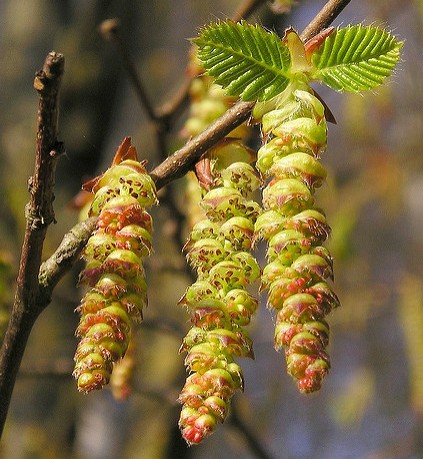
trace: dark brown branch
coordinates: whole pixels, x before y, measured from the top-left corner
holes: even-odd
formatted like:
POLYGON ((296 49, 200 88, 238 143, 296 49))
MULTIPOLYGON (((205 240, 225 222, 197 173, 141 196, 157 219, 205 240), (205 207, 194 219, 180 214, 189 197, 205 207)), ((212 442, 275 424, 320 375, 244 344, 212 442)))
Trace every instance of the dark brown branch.
POLYGON ((31 329, 43 307, 38 301, 38 273, 40 268, 43 245, 48 226, 54 221, 54 212, 52 204, 54 199, 53 191, 57 158, 63 151, 63 146, 57 141, 58 127, 58 95, 62 76, 64 69, 64 56, 51 51, 47 56, 42 70, 35 75, 34 86, 39 95, 38 118, 38 125, 36 137, 36 151, 34 175, 29 179, 30 200, 26 207, 26 227, 17 281, 17 287, 11 317, 0 353, 0 435, 3 429, 16 377, 31 329))
POLYGON ((114 43, 121 58, 125 69, 129 77, 131 82, 134 87, 142 105, 145 109, 150 119, 154 121, 157 119, 153 105, 150 100, 140 79, 138 73, 125 42, 120 33, 120 29, 121 25, 119 19, 115 18, 103 21, 100 26, 99 29, 103 38, 114 43))

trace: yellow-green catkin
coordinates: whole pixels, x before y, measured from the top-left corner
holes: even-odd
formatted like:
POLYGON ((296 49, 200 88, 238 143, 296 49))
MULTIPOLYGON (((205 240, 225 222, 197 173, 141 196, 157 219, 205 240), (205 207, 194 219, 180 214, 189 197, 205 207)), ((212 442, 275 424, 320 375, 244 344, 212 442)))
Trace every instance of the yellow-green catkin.
POLYGON ((133 321, 142 319, 142 311, 147 301, 147 288, 142 260, 152 252, 152 218, 146 209, 157 203, 157 199, 155 185, 142 163, 137 161, 136 151, 129 138, 125 138, 116 154, 111 167, 103 174, 85 185, 86 189, 95 193, 90 209, 90 215, 98 215, 98 220, 96 230, 89 240, 83 254, 86 264, 81 276, 81 281, 91 287, 77 308, 81 316, 76 333, 80 340, 75 353, 75 368, 73 374, 77 381, 78 389, 83 392, 89 392, 95 389, 100 389, 109 382, 114 364, 124 357, 130 341, 133 321))

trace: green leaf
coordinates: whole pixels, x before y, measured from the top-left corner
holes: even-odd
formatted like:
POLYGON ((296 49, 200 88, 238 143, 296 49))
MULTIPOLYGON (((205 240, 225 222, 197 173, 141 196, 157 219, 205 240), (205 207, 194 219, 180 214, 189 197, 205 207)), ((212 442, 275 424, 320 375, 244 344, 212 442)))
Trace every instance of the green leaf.
POLYGON ((391 74, 399 59, 402 45, 394 36, 383 30, 376 27, 356 25, 340 29, 331 34, 315 52, 312 56, 312 63, 316 69, 311 78, 321 81, 333 89, 341 92, 346 91, 357 92, 374 88, 382 83, 391 74))
POLYGON ((211 76, 216 77, 216 82, 226 88, 228 95, 238 96, 247 101, 255 100, 264 101, 268 100, 280 93, 286 88, 289 82, 288 70, 291 62, 289 50, 275 33, 265 31, 262 27, 244 22, 238 23, 227 21, 212 24, 203 29, 199 37, 192 41, 199 47, 198 56, 203 66, 211 76))

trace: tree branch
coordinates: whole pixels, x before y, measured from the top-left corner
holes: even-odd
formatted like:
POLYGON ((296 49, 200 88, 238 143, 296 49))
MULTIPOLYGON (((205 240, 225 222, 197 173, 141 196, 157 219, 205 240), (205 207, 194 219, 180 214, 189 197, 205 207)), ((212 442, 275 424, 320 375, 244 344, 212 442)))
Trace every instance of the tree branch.
POLYGON ((62 76, 64 69, 64 56, 51 51, 47 56, 44 63, 43 69, 35 75, 34 86, 39 95, 38 121, 34 175, 29 179, 30 200, 26 207, 26 227, 17 281, 17 287, 11 316, 0 353, 0 436, 3 429, 16 377, 31 329, 43 307, 38 303, 38 273, 40 268, 43 245, 48 226, 54 221, 54 212, 52 204, 54 199, 53 189, 55 178, 55 170, 57 159, 63 151, 63 145, 57 142, 58 126, 58 95, 62 76))
MULTIPOLYGON (((189 92, 192 81, 196 75, 191 75, 191 77, 184 82, 173 97, 173 98, 166 102, 160 107, 158 108, 156 112, 160 118, 170 125, 173 120, 185 106, 189 99, 189 92)), ((266 2, 266 0, 244 0, 232 16, 232 21, 237 22, 242 19, 247 19, 258 8, 266 2)))
POLYGON ((267 0, 244 0, 234 14, 232 18, 234 22, 237 22, 250 16, 256 10, 261 6, 266 3, 267 0))
POLYGON ((63 273, 68 271, 78 259, 80 254, 86 243, 96 227, 97 217, 92 217, 74 226, 65 236, 57 249, 52 256, 42 264, 40 270, 38 278, 39 282, 39 290, 37 296, 37 300, 39 308, 43 309, 50 303, 53 290, 63 275, 63 273))
POLYGON ((264 443, 260 441, 243 420, 241 415, 239 414, 237 405, 235 402, 232 406, 232 411, 229 420, 230 425, 241 433, 248 446, 250 451, 259 459, 272 459, 273 457, 270 452, 265 449, 264 443))
POLYGON ((349 4, 351 0, 329 0, 315 17, 308 25, 301 34, 301 38, 304 42, 310 39, 324 29, 331 25, 333 21, 343 10, 349 4))
POLYGON ((150 173, 155 182, 158 189, 179 178, 186 174, 206 151, 217 143, 221 139, 232 131, 235 127, 239 125, 249 118, 254 102, 238 102, 232 107, 221 117, 214 122, 203 132, 191 140, 187 142, 187 144, 165 160, 150 173))

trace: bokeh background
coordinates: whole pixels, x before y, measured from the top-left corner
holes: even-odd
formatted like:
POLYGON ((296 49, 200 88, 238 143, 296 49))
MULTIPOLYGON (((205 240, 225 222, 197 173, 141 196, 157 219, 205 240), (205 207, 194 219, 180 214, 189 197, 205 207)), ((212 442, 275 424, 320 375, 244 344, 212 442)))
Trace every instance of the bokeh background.
MULTIPOLYGON (((330 173, 327 185, 317 193, 320 205, 325 209, 333 231, 329 246, 335 260, 335 287, 343 306, 330 315, 332 369, 319 394, 301 396, 285 372, 284 356, 273 351, 273 321, 264 304, 249 332, 255 343, 255 361, 241 361, 245 374, 245 392, 235 396, 231 417, 201 446, 189 448, 181 441, 177 425, 179 410, 176 400, 185 376, 182 357, 177 351, 189 325, 187 313, 176 304, 190 282, 175 234, 177 223, 169 206, 155 211, 155 253, 148 265, 149 306, 136 335, 136 372, 132 396, 124 401, 116 401, 109 390, 85 396, 77 393, 71 374, 78 315, 74 312, 83 291, 75 288, 80 264, 58 284, 52 302, 34 327, 14 392, 10 413, 0 448, 0 457, 8 459, 46 458, 105 459, 217 458, 334 459, 423 459, 423 2, 419 0, 354 0, 335 21, 335 25, 358 23, 382 25, 405 41, 402 60, 390 83, 373 93, 362 95, 337 94, 324 88, 318 90, 337 118, 337 125, 329 125, 329 146, 323 160, 330 173)), ((66 66, 61 95, 60 138, 65 142, 66 154, 58 164, 55 208, 57 223, 50 228, 45 247, 45 258, 53 252, 66 232, 77 222, 78 215, 69 204, 85 180, 105 169, 122 137, 130 135, 142 158, 148 159, 150 169, 161 162, 155 135, 124 69, 117 48, 103 39, 97 28, 104 19, 119 17, 122 35, 154 106, 162 106, 184 83, 190 37, 194 37, 199 26, 217 18, 231 17, 241 2, 237 0, 163 0, 140 2, 125 0, 0 0, 0 183, 2 194, 0 207, 0 321, 3 329, 11 302, 24 228, 24 206, 28 199, 27 184, 34 162, 37 96, 32 86, 34 75, 51 49, 65 54, 66 66)), ((290 15, 274 16, 265 4, 252 18, 282 34, 288 24, 301 31, 326 2, 318 0, 298 1, 290 15)), ((184 110, 165 139, 170 153, 185 143, 179 133, 188 112, 184 110)), ((184 180, 180 179, 167 190, 183 212, 184 180)))

